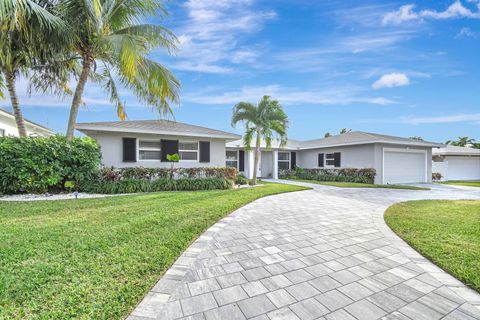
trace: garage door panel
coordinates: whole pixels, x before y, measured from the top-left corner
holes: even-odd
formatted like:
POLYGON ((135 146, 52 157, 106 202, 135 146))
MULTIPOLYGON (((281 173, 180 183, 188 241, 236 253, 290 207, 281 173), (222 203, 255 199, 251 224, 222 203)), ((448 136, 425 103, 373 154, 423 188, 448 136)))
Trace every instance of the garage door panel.
POLYGON ((392 184, 399 183, 412 183, 425 182, 425 169, 425 153, 407 152, 385 151, 384 156, 384 183, 392 184))
POLYGON ((448 159, 448 180, 480 180, 480 158, 474 158, 464 159, 461 158, 457 159, 448 159))

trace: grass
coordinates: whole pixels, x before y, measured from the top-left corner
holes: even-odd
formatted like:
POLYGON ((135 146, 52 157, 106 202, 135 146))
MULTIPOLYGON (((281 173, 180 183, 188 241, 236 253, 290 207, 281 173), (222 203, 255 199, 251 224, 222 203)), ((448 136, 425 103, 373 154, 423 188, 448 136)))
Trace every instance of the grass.
POLYGON ((183 251, 207 228, 232 211, 258 198, 279 193, 308 189, 284 184, 266 184, 260 187, 231 190, 187 192, 167 192, 93 199, 27 202, 0 202, 0 319, 117 319, 126 317, 145 294, 183 251))
POLYGON ((455 185, 463 186, 476 187, 480 187, 480 181, 450 181, 446 182, 441 182, 442 184, 455 185))
POLYGON ((476 200, 448 201, 450 200, 424 200, 406 202, 393 205, 385 212, 385 221, 398 235, 423 255, 448 272, 474 289, 480 292, 480 201, 476 200))
POLYGON ((384 185, 374 184, 360 183, 346 182, 324 181, 311 180, 301 179, 288 179, 301 182, 312 183, 316 184, 336 187, 343 188, 381 188, 396 189, 419 190, 430 190, 430 188, 426 188, 413 186, 403 185, 384 185))

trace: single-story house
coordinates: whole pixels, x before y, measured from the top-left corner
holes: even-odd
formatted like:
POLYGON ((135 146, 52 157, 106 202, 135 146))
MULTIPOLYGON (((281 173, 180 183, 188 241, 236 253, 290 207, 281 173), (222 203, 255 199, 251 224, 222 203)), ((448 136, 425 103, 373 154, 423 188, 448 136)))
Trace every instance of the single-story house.
MULTIPOLYGON (((0 136, 19 136, 18 130, 16 124, 14 115, 12 113, 0 108, 0 136)), ((28 135, 34 137, 36 136, 45 137, 51 136, 55 134, 53 131, 46 127, 41 125, 25 119, 25 123, 28 135)))
MULTIPOLYGON (((240 135, 183 123, 164 120, 147 120, 141 121, 107 122, 81 123, 77 124, 77 129, 96 140, 101 147, 104 166, 127 167, 132 166, 155 167, 168 167, 167 154, 178 153, 180 157, 179 167, 224 166, 234 167, 249 178, 253 176, 254 150, 245 150, 240 135)), ((257 176, 264 177, 278 178, 279 170, 293 168, 297 166, 305 168, 375 168, 377 173, 374 183, 381 184, 431 182, 432 168, 432 148, 444 147, 444 144, 364 132, 351 132, 322 139, 303 141, 289 140, 285 146, 280 147, 277 141, 273 142, 272 147, 268 150, 262 141, 260 163, 257 176)))
POLYGON ((433 150, 433 156, 432 171, 440 173, 442 176, 442 181, 469 180, 480 180, 480 149, 476 149, 467 147, 462 147, 447 145, 447 146, 433 150))
POLYGON ((95 139, 101 148, 103 165, 107 166, 122 167, 140 166, 145 167, 171 167, 167 159, 167 154, 173 154, 178 153, 180 157, 178 167, 225 167, 226 143, 240 138, 241 136, 223 131, 167 120, 144 120, 142 121, 129 121, 80 123, 76 124, 76 129, 85 134, 95 139))
MULTIPOLYGON (((377 173, 375 180, 375 184, 416 183, 431 182, 432 166, 432 148, 442 147, 442 144, 406 138, 356 131, 320 139, 305 141, 290 140, 285 146, 279 148, 278 141, 273 144, 271 150, 266 150, 263 144, 262 148, 258 176, 277 178, 279 169, 291 169, 297 166, 304 168, 374 168, 377 173)), ((253 175, 253 151, 245 153, 241 139, 227 143, 227 165, 235 165, 249 177, 253 175)))

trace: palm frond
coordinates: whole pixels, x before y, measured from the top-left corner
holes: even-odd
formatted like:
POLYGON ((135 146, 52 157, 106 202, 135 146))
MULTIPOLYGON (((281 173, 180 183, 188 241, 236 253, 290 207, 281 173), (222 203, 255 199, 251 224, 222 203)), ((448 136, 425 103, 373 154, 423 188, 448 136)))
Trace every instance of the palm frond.
POLYGON ((102 75, 104 78, 103 86, 105 90, 109 93, 110 98, 110 102, 114 103, 116 111, 118 118, 122 121, 126 120, 127 116, 124 103, 121 101, 117 84, 116 83, 115 78, 111 71, 109 66, 105 64, 102 75))
POLYGON ((169 54, 175 53, 178 49, 178 40, 176 36, 170 30, 159 25, 143 24, 139 25, 128 26, 115 32, 114 31, 114 35, 121 35, 126 34, 142 38, 144 42, 148 44, 151 48, 157 47, 161 47, 167 50, 169 54))
POLYGON ((247 125, 245 134, 243 138, 244 149, 247 151, 251 150, 251 145, 253 141, 256 132, 256 128, 254 127, 248 127, 247 125))
POLYGON ((32 0, 2 0, 0 3, 0 24, 9 31, 18 30, 26 30, 30 28, 30 23, 32 19, 36 19, 39 23, 42 29, 50 29, 65 26, 62 20, 34 1, 32 0))

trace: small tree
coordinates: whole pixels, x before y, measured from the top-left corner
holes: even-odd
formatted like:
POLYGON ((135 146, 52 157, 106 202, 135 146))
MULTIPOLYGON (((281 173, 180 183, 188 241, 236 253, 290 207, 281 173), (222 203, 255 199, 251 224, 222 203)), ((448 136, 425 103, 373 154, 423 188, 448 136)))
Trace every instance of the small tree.
POLYGON ((173 179, 174 167, 175 162, 179 162, 180 158, 178 153, 174 153, 176 154, 167 154, 166 157, 169 162, 171 162, 171 166, 170 179, 173 179))
POLYGON ((474 144, 475 140, 471 138, 467 137, 458 137, 458 140, 449 140, 445 143, 447 144, 455 146, 466 147, 468 147, 474 144))
POLYGON ((327 132, 324 134, 324 138, 327 138, 332 136, 330 132, 327 132))

